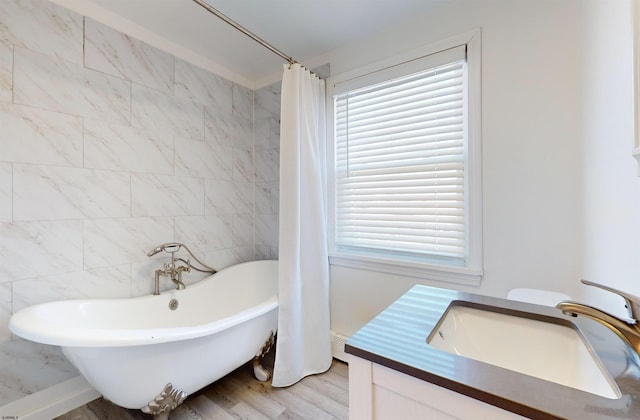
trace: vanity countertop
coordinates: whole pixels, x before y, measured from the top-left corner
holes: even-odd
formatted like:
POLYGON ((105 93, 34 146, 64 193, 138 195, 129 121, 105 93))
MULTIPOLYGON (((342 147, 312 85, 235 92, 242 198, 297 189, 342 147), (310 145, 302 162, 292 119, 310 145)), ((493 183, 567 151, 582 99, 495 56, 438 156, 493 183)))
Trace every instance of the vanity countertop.
POLYGON ((596 322, 585 318, 573 318, 563 315, 559 309, 421 285, 416 285, 347 340, 345 351, 348 353, 526 417, 537 419, 640 419, 640 369, 629 348, 615 334, 596 322), (547 317, 561 318, 575 323, 588 340, 602 363, 617 383, 622 395, 620 399, 610 399, 463 357, 441 351, 427 344, 427 338, 449 306, 454 301, 463 301, 478 305, 498 307, 505 313, 526 312, 536 314, 541 320, 547 317))

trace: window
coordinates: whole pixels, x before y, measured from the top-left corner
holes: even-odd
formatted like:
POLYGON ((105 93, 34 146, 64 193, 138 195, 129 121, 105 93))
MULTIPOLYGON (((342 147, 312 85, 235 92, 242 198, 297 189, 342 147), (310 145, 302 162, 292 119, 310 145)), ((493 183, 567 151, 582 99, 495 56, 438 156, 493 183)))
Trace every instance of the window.
POLYGON ((439 280, 449 280, 471 284, 478 284, 481 273, 481 256, 479 88, 479 52, 472 36, 464 42, 453 40, 445 48, 390 66, 386 63, 374 70, 368 69, 331 80, 333 112, 332 189, 333 263, 364 264, 397 272, 398 265, 423 277, 426 273, 439 280))

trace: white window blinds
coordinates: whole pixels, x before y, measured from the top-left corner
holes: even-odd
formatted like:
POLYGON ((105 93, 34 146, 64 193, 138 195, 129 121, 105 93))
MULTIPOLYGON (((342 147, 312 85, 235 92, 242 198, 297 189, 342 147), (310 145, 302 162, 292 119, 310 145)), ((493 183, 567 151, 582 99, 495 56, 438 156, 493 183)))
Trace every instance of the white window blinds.
POLYGON ((435 60, 429 57, 430 66, 425 68, 423 63, 415 62, 395 72, 393 78, 380 74, 364 76, 369 81, 349 81, 335 96, 335 241, 338 248, 368 253, 419 258, 456 260, 463 265, 467 254, 465 205, 466 67, 463 47, 435 60), (375 79, 387 80, 370 84, 375 79))

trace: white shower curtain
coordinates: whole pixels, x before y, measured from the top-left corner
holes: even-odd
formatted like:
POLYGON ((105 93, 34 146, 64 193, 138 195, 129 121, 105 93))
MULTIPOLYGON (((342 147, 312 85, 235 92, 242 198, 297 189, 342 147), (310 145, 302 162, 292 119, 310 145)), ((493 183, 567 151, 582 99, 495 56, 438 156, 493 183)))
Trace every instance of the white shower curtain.
POLYGON ((279 322, 275 364, 272 385, 278 387, 290 386, 307 375, 327 371, 332 362, 330 331, 329 296, 329 273, 327 243, 325 146, 326 134, 325 86, 323 81, 298 64, 285 65, 282 84, 281 101, 279 242, 279 322))

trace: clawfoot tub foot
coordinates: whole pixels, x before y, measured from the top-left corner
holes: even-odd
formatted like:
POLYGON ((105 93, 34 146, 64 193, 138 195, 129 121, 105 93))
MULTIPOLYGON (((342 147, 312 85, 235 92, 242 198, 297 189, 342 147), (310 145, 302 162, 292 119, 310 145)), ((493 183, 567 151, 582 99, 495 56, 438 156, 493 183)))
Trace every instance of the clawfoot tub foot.
POLYGON ((253 360, 253 365, 254 375, 258 381, 265 382, 271 380, 271 372, 262 365, 262 360, 266 354, 270 351, 275 341, 275 335, 272 330, 265 343, 261 349, 256 355, 253 360))
POLYGON ((163 390, 154 400, 150 402, 140 410, 145 413, 154 415, 154 420, 168 420, 170 411, 174 409, 182 403, 186 399, 187 395, 184 391, 173 387, 172 383, 168 383, 163 390))

